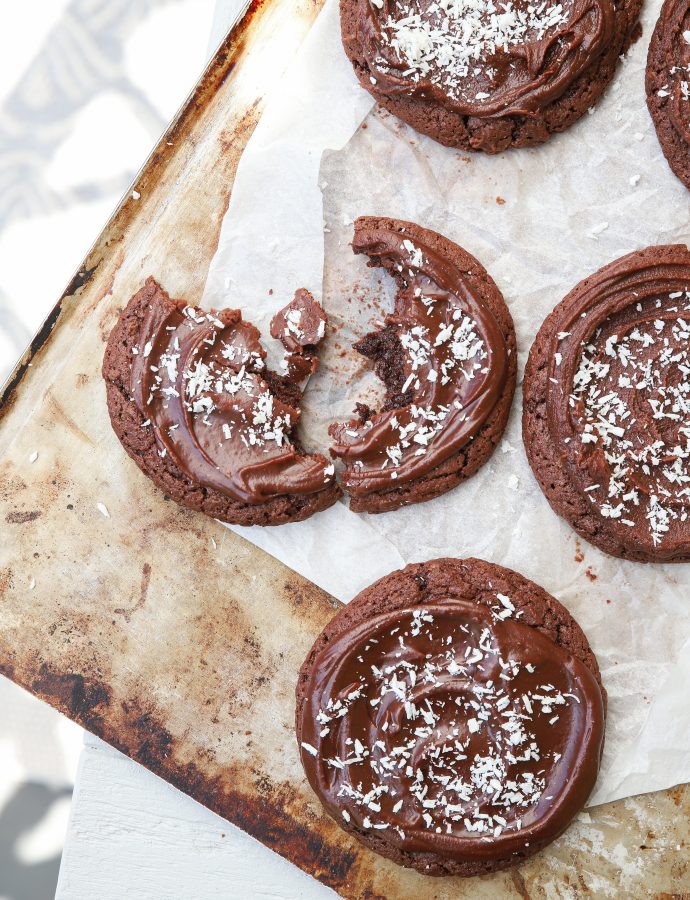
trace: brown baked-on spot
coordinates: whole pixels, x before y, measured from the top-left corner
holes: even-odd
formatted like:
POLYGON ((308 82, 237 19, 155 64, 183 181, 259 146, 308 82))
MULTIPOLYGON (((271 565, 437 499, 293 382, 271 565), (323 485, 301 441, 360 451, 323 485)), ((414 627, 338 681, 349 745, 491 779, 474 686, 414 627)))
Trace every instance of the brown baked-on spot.
POLYGON ((687 73, 683 72, 686 46, 683 36, 690 26, 690 16, 687 4, 682 0, 664 0, 649 46, 645 80, 647 104, 662 151, 672 171, 690 191, 690 147, 687 140, 690 129, 690 100, 684 100, 681 91, 681 81, 687 81, 687 73))
POLYGON ((23 524, 34 521, 40 517, 41 513, 40 511, 16 511, 6 514, 5 521, 9 524, 23 524))
POLYGON ((505 205, 506 202, 504 198, 500 196, 496 196, 496 203, 499 205, 505 205))
POLYGON ((672 798, 676 806, 680 806, 682 802, 682 799, 686 789, 686 785, 678 785, 668 790, 668 793, 672 798))
MULTIPOLYGON (((143 472, 169 497, 178 503, 223 521, 241 525, 272 525, 300 521, 332 505, 338 499, 340 492, 335 481, 330 481, 321 491, 311 494, 289 494, 272 498, 255 504, 238 500, 217 490, 197 484, 173 462, 169 454, 161 458, 152 427, 143 427, 145 419, 133 400, 130 386, 133 360, 132 347, 138 347, 146 313, 151 306, 164 308, 177 306, 153 278, 149 278, 142 289, 130 300, 109 337, 103 363, 103 376, 106 383, 107 402, 112 425, 125 450, 143 472)), ((260 374, 275 398, 289 406, 298 407, 302 396, 301 387, 290 378, 264 369, 260 374)), ((296 435, 293 431, 289 438, 299 456, 307 456, 296 435)), ((218 315, 240 315, 227 310, 218 315)))
POLYGON ((111 690, 104 684, 87 678, 80 674, 55 673, 47 664, 41 664, 38 677, 33 680, 30 690, 47 699, 63 713, 91 730, 98 730, 102 725, 101 711, 111 703, 111 690))
MULTIPOLYGON (((367 0, 340 0, 341 33, 345 51, 363 88, 368 91, 383 108, 398 117, 420 133, 426 134, 444 145, 470 151, 497 153, 510 148, 536 146, 548 140, 552 134, 566 130, 595 105, 613 78, 619 58, 636 38, 636 25, 642 4, 640 0, 617 0, 611 4, 612 28, 608 42, 563 89, 539 103, 529 115, 511 114, 482 115, 480 106, 459 112, 453 105, 439 101, 437 92, 418 95, 412 93, 413 83, 408 91, 396 86, 388 90, 379 73, 372 70, 369 53, 374 39, 370 26, 367 0)), ((385 7, 386 13, 394 14, 399 2, 395 2, 385 7)))
POLYGON ((151 566, 148 562, 143 565, 139 598, 131 609, 127 610, 123 608, 116 608, 113 612, 124 617, 126 622, 130 622, 132 615, 144 606, 147 598, 151 575, 151 566))
POLYGON ((0 661, 0 675, 1 675, 11 680, 14 680, 14 666, 8 662, 4 661, 0 661))

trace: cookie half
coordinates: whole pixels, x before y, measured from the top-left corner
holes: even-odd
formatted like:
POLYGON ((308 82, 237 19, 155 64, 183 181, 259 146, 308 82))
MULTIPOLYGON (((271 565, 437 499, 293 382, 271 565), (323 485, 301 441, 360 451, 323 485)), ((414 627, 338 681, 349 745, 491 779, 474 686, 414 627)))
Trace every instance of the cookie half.
POLYGON ((690 265, 690 253, 685 245, 649 247, 616 260, 577 285, 543 323, 530 352, 524 379, 523 439, 532 469, 552 508, 588 541, 613 556, 647 562, 673 562, 690 560, 690 265))
POLYGON ((690 7, 685 0, 665 0, 649 46, 646 74, 647 104, 654 123, 662 150, 674 174, 690 189, 690 7))
POLYGON ((552 133, 565 130, 594 105, 614 75, 618 57, 629 45, 641 6, 641 0, 547 0, 539 4, 518 0, 497 7, 489 0, 440 3, 429 0, 340 0, 342 41, 361 85, 374 96, 377 102, 417 130, 448 146, 494 153, 510 148, 537 145, 547 140, 552 133))
POLYGON ((447 492, 472 475, 487 461, 501 437, 508 419, 516 381, 516 339, 511 315, 496 284, 476 258, 443 236, 409 222, 379 217, 363 217, 356 219, 353 252, 368 256, 372 266, 382 266, 398 283, 393 313, 386 317, 382 327, 363 338, 354 347, 373 362, 376 372, 386 386, 386 400, 378 412, 358 403, 358 419, 330 427, 335 443, 330 453, 345 463, 341 481, 353 511, 378 513, 425 501, 447 492))
POLYGON ((374 583, 337 614, 316 641, 300 670, 296 694, 296 732, 306 776, 323 806, 339 825, 375 852, 425 874, 474 876, 509 867, 536 853, 560 835, 584 805, 597 779, 604 739, 606 698, 595 657, 583 632, 564 607, 540 587, 510 570, 478 560, 441 559, 409 566, 374 583))
POLYGON ((142 471, 175 501, 229 523, 241 525, 273 525, 302 520, 334 504, 340 493, 334 479, 334 467, 324 456, 304 453, 295 435, 302 390, 292 373, 297 359, 300 379, 315 369, 314 344, 301 342, 300 316, 312 316, 313 298, 302 290, 284 313, 291 317, 287 376, 268 371, 258 331, 235 310, 208 313, 172 299, 151 277, 125 308, 108 341, 103 366, 111 424, 123 446, 142 471))

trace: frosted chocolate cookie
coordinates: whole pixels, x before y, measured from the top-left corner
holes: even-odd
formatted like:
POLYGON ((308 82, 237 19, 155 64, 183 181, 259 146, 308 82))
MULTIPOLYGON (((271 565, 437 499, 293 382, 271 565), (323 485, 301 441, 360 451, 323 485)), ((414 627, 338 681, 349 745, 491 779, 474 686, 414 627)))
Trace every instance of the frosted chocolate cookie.
POLYGON ((649 563, 690 560, 690 251, 683 245, 651 247, 616 260, 577 285, 544 322, 531 349, 524 379, 523 438, 532 469, 554 511, 566 519, 579 534, 608 554, 649 563))
POLYGON ((613 77, 619 55, 627 48, 641 7, 641 0, 548 0, 535 4, 525 0, 509 0, 497 7, 489 0, 457 0, 440 3, 435 0, 340 0, 342 39, 347 54, 363 87, 384 107, 421 132, 449 146, 492 153, 545 142, 552 133, 565 130, 593 106, 613 77))
POLYGON ((358 419, 330 427, 335 443, 330 453, 345 463, 340 484, 349 495, 351 510, 376 513, 427 500, 447 492, 475 473, 491 455, 507 424, 516 380, 515 334, 511 315, 498 288, 481 264, 471 255, 441 235, 408 222, 364 216, 356 220, 353 252, 369 256, 370 265, 384 267, 399 285, 392 314, 386 317, 382 328, 364 337, 354 348, 374 362, 375 370, 386 386, 386 401, 378 412, 358 403, 358 419))
MULTIPOLYGON (((281 377, 267 369, 259 332, 234 309, 208 313, 173 299, 151 278, 126 306, 108 341, 103 366, 111 423, 125 449, 145 474, 177 502, 227 522, 243 525, 272 525, 301 520, 333 504, 340 494, 334 479, 334 465, 320 455, 308 455, 302 450, 294 432, 300 413, 301 388, 291 373, 281 377)), ((324 325, 305 345, 300 339, 306 332, 293 314, 291 340, 283 336, 292 361, 301 360, 300 379, 314 370, 316 345, 326 331, 324 313, 307 292, 299 292, 295 301, 275 318, 281 321, 297 307, 305 320, 322 317, 324 325)))
POLYGON ((665 0, 651 40, 648 55, 646 75, 647 104, 654 123, 662 150, 674 174, 690 189, 690 4, 685 0, 665 0))
POLYGON ((597 662, 584 634, 563 606, 537 585, 510 570, 478 560, 441 559, 396 571, 363 591, 331 621, 315 643, 299 673, 295 729, 305 773, 320 802, 338 824, 375 852, 426 874, 474 876, 518 864, 556 839, 585 804, 598 775, 604 737, 606 701, 597 662))

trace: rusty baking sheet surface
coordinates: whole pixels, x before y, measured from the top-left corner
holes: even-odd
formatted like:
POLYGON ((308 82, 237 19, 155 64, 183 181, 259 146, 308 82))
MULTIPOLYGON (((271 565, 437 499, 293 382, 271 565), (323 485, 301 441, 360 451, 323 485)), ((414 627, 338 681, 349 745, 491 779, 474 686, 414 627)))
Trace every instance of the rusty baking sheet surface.
POLYGON ((612 804, 582 817, 554 847, 512 872, 470 881, 429 879, 400 869, 363 849, 323 814, 303 779, 293 732, 293 692, 297 669, 317 633, 331 617, 338 603, 319 589, 213 521, 170 503, 130 462, 110 429, 99 371, 106 338, 121 307, 150 274, 174 295, 195 302, 200 298, 240 154, 261 114, 265 91, 280 77, 319 11, 320 0, 271 0, 253 7, 216 56, 198 88, 153 155, 135 185, 142 198, 125 200, 6 386, 0 416, 0 671, 348 898, 458 898, 624 896, 679 896, 689 890, 688 847, 690 792, 687 787, 612 804))

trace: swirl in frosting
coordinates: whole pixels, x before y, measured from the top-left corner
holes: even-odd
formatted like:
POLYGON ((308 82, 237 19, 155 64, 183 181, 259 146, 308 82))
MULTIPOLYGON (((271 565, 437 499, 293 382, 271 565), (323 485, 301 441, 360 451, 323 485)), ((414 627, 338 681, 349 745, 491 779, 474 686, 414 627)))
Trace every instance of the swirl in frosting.
POLYGON ((564 313, 558 318, 559 331, 551 337, 547 404, 548 426, 570 478, 594 513, 605 519, 622 546, 638 555, 660 560, 686 557, 690 548, 690 271, 690 253, 683 245, 653 248, 621 258, 578 285, 563 304, 564 313))
POLYGON ((358 831, 374 834, 398 849, 470 860, 493 859, 550 841, 561 833, 584 804, 596 779, 603 742, 604 710, 600 687, 588 667, 537 630, 518 621, 520 615, 508 596, 497 594, 493 608, 465 600, 437 598, 428 604, 381 613, 341 633, 325 646, 313 663, 301 716, 301 756, 310 784, 334 819, 358 831))
MULTIPOLYGON (((152 427, 161 457, 168 456, 194 483, 254 506, 278 496, 315 494, 330 487, 334 480, 334 467, 321 455, 305 455, 290 438, 300 413, 295 401, 300 393, 267 370, 259 332, 234 309, 211 314, 185 304, 163 301, 150 305, 144 317, 139 345, 132 348, 131 394, 148 427, 152 427), (282 392, 292 400, 284 403, 276 394, 282 392)), ((288 309, 296 336, 303 335, 296 312, 306 316, 316 304, 307 292, 301 291, 288 309)), ((287 356, 306 363, 308 375, 315 367, 315 359, 300 352, 287 356)), ((318 344, 326 325, 312 341, 318 344)))
POLYGON ((402 360, 399 384, 388 384, 389 394, 394 393, 381 411, 368 415, 365 421, 354 421, 330 428, 336 440, 330 454, 346 463, 341 483, 352 497, 359 497, 407 483, 425 475, 465 446, 480 430, 498 402, 507 381, 509 352, 503 332, 492 312, 473 289, 470 277, 418 235, 412 239, 399 222, 386 226, 385 221, 363 217, 356 222, 353 250, 388 270, 399 283, 393 314, 386 317, 383 330, 368 340, 389 341, 402 360))
POLYGON ((499 6, 487 0, 358 0, 358 39, 373 86, 390 96, 401 95, 431 99, 462 115, 484 117, 534 114, 561 96, 609 48, 614 33, 616 9, 613 0, 544 0, 538 4, 523 0, 507 0, 499 6))

